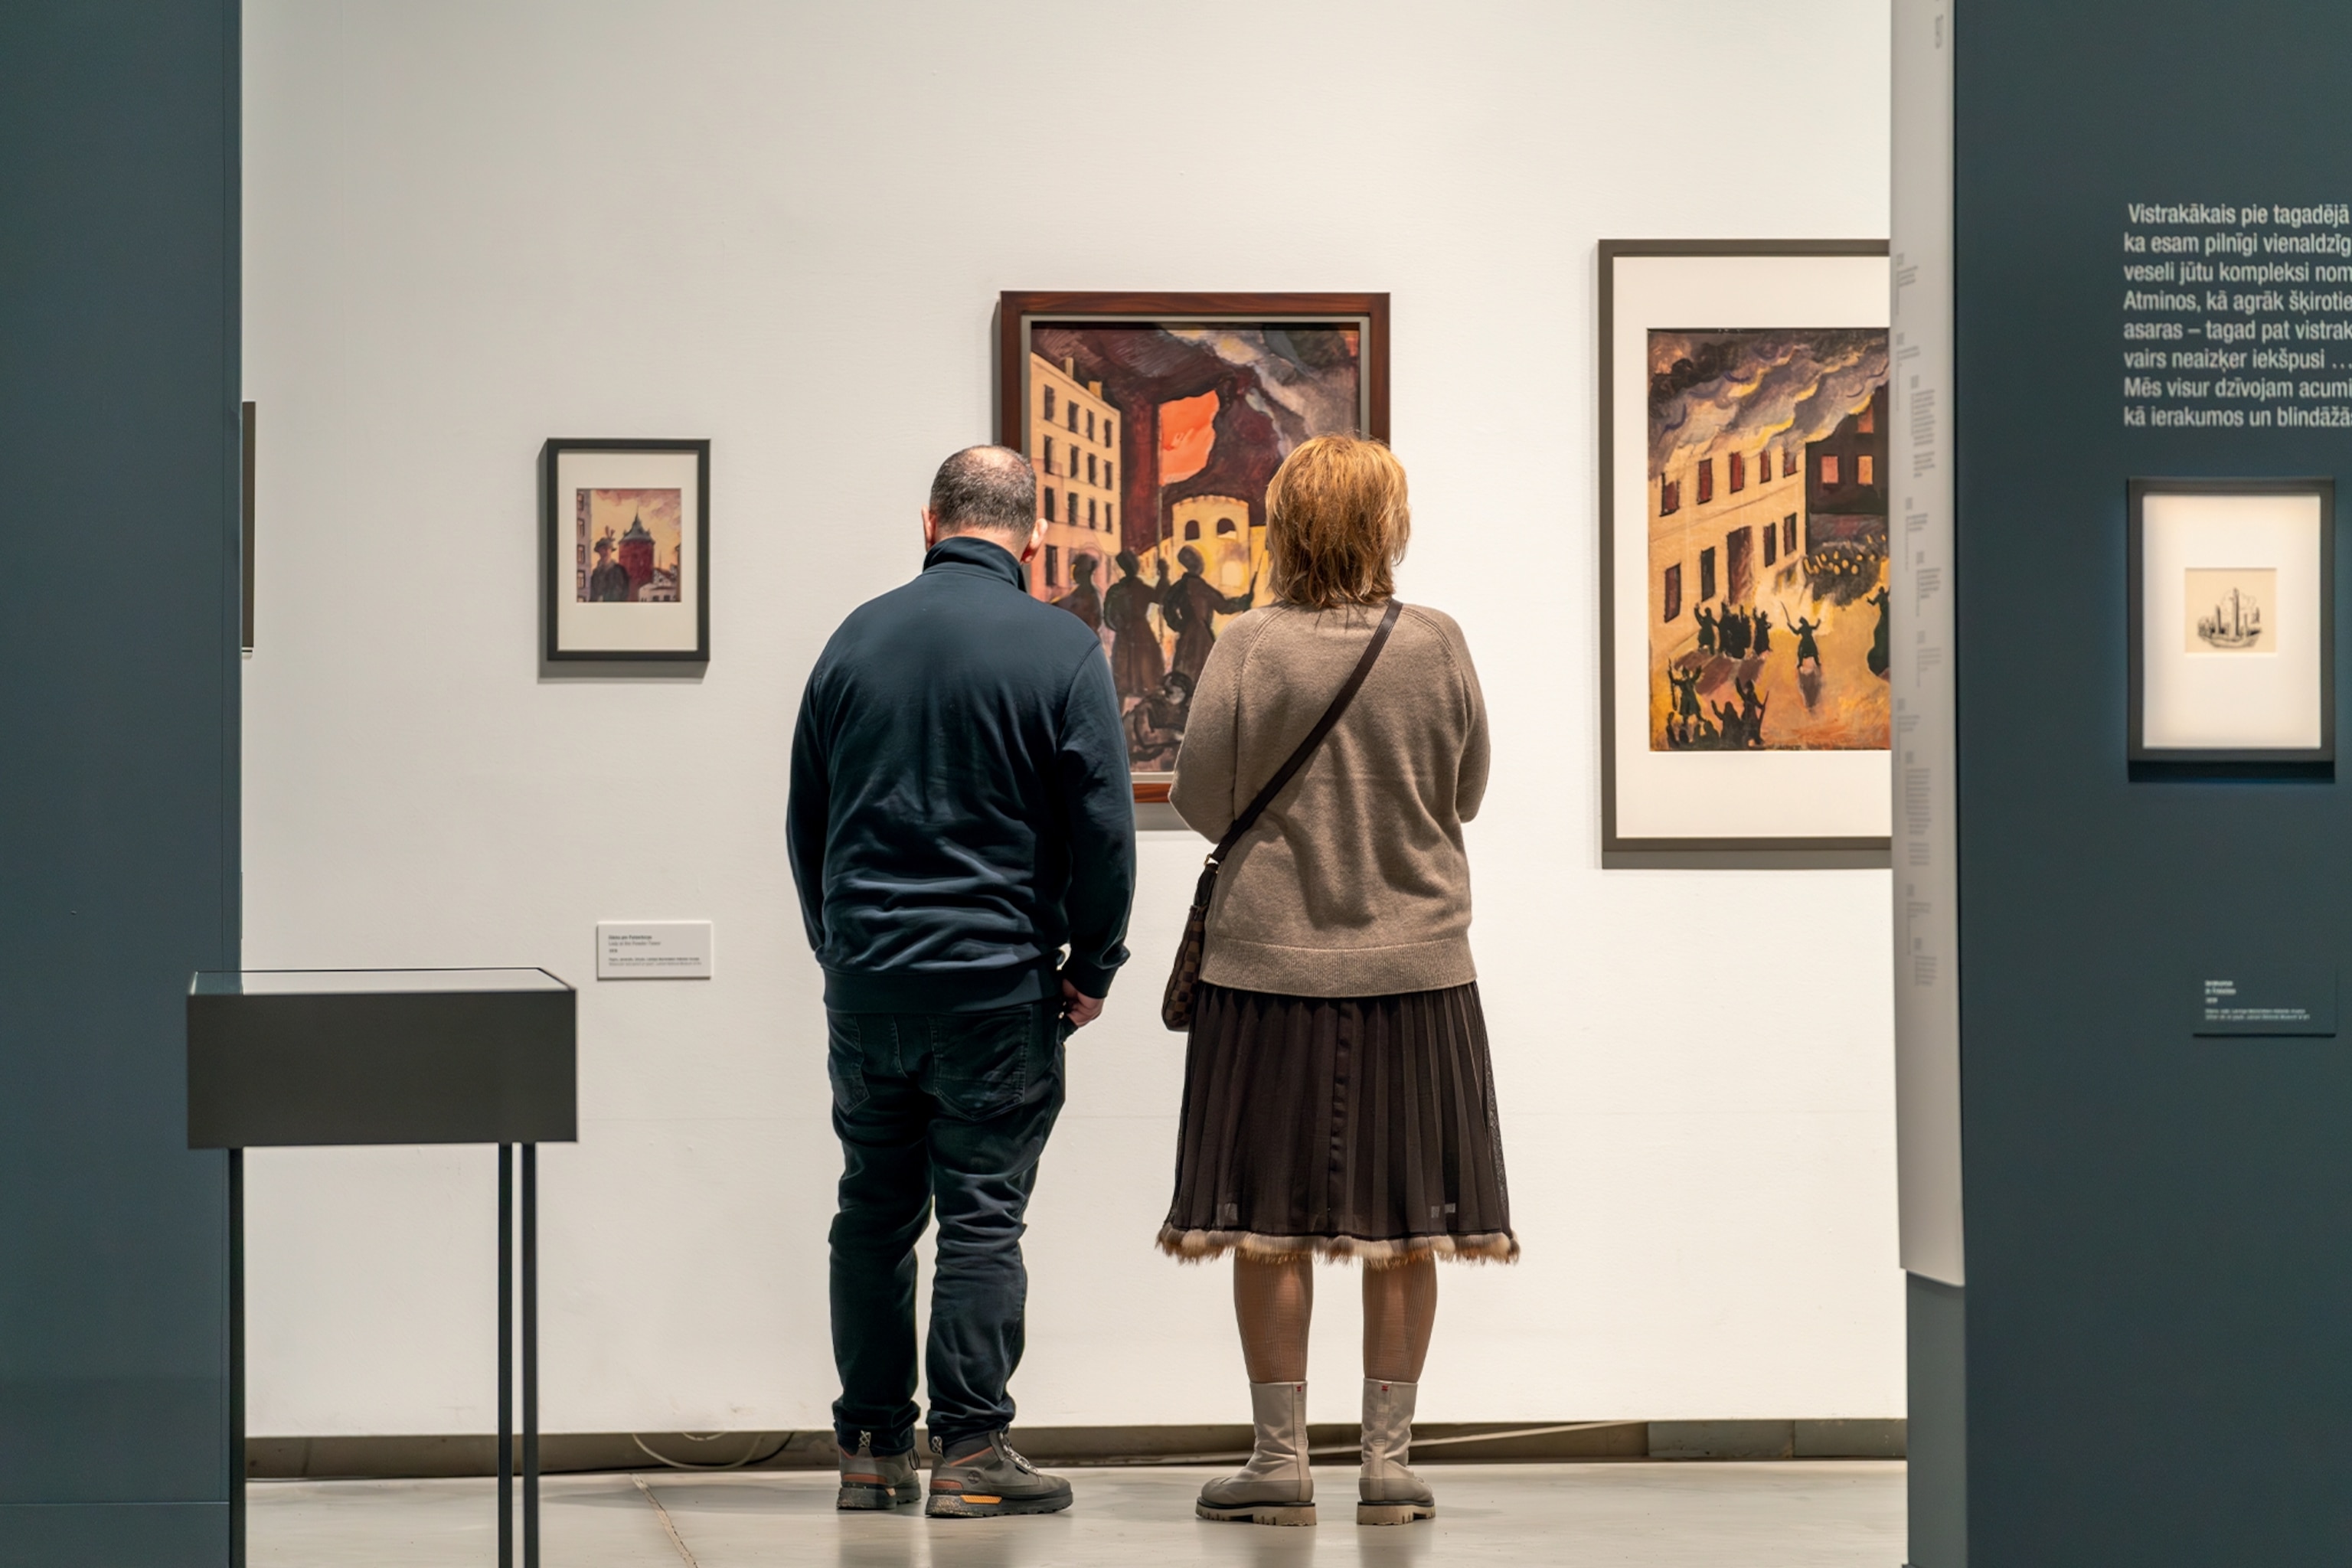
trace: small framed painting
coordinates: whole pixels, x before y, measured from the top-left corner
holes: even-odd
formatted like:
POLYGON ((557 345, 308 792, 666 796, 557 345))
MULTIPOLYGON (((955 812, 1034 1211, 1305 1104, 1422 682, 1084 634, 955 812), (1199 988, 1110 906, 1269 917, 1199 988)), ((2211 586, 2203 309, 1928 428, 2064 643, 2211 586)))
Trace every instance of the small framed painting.
POLYGON ((1883 858, 1890 837, 1890 591, 1889 275, 1884 241, 1605 241, 1599 252, 1602 849, 1607 863, 1785 863, 1791 854, 1883 858))
POLYGON ((1031 458, 1045 543, 1028 568, 1031 594, 1081 616, 1101 639, 1114 672, 1138 801, 1166 800, 1195 684, 1216 638, 1234 616, 1271 601, 1265 573, 1265 486, 1284 457, 1309 437, 1339 433, 1389 437, 1388 296, 1384 293, 1101 293, 1006 291, 999 311, 999 441, 1031 458))
POLYGON ((2333 684, 2333 481, 2329 479, 2134 479, 2127 484, 2130 678, 2128 757, 2134 762, 2220 764, 2332 763, 2335 723, 2333 684))
POLYGON ((543 447, 544 564, 544 658, 550 660, 708 662, 709 655, 709 440, 553 439, 543 447))

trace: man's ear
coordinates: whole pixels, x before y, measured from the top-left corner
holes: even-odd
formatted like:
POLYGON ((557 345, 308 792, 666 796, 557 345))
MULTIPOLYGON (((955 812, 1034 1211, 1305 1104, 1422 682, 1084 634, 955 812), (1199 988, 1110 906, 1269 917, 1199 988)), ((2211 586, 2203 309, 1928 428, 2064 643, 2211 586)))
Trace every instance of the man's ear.
POLYGON ((1042 517, 1036 520, 1024 544, 1019 552, 1019 559, 1025 563, 1036 556, 1044 544, 1047 524, 1042 517))
POLYGON ((920 511, 924 543, 927 551, 939 542, 939 537, 936 516, 928 507, 920 511))

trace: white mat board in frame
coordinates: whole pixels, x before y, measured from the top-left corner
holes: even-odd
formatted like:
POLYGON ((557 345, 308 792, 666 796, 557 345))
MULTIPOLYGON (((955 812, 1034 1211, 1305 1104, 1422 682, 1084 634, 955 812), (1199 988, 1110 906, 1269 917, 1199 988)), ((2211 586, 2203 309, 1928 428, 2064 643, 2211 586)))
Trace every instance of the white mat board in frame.
POLYGON ((2332 763, 2334 752, 2334 481, 2327 479, 2140 479, 2128 483, 2129 715, 2128 757, 2132 762, 2220 764, 2332 763))
MULTIPOLYGON (((1885 727, 1864 731, 1857 718, 1821 750, 1790 734, 1825 723, 1825 680, 1873 710, 1886 706, 1884 578, 1892 444, 1884 426, 1890 283, 1884 240, 1668 241, 1602 241, 1599 255, 1602 780, 1603 855, 1885 854, 1892 816, 1885 727), (1825 343, 1875 341, 1876 400, 1849 410, 1829 392, 1779 396, 1801 371, 1807 333, 1825 343), (1653 340, 1683 337, 1725 359, 1720 375, 1676 363, 1653 408, 1653 340), (1763 544, 1760 515, 1702 541, 1706 523, 1760 502, 1770 486, 1773 529, 1763 544), (1696 720, 1682 720, 1667 668, 1706 684, 1696 720), (1859 429, 1875 445, 1875 461, 1822 462, 1859 429), (1714 646, 1726 612, 1738 620, 1738 658, 1718 657, 1714 646), (1875 518, 1813 510, 1853 504, 1863 489, 1877 495, 1875 518), (1689 542, 1689 561, 1654 561, 1668 533, 1689 542), (1827 602, 1855 625, 1818 639, 1827 602), (1881 595, 1861 609, 1864 570, 1875 571, 1881 595), (1841 586, 1821 575, 1835 568, 1857 574, 1841 586), (1874 648, 1869 616, 1882 617, 1874 648)), ((1858 374, 1851 364, 1836 393, 1848 402, 1858 374)))

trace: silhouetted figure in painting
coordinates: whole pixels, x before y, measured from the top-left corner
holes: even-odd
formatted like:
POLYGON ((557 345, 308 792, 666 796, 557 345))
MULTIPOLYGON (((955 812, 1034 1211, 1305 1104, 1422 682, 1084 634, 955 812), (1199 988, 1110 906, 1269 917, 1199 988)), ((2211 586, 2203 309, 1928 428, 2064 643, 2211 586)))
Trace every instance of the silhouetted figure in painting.
POLYGON ((1796 661, 1801 671, 1809 661, 1818 669, 1821 658, 1816 634, 1822 628, 1821 624, 1806 617, 1793 623, 1788 627, 1797 635, 1796 661))
POLYGON ((1770 635, 1771 624, 1768 611, 1759 610, 1754 615, 1752 651, 1754 656, 1760 658, 1768 656, 1770 650, 1770 635))
POLYGON ((1879 611, 1871 648, 1865 660, 1872 673, 1883 679, 1887 676, 1890 665, 1890 644, 1889 592, 1885 586, 1881 586, 1864 601, 1876 606, 1879 611))
POLYGON ((1745 745, 1744 727, 1738 711, 1727 703, 1717 702, 1712 704, 1715 715, 1719 723, 1723 745, 1727 749, 1738 749, 1745 745))
POLYGON ((1751 679, 1741 679, 1735 684, 1741 700, 1740 721, 1745 747, 1751 749, 1762 749, 1764 722, 1769 703, 1761 695, 1755 681, 1751 679))
POLYGON ((1194 684, 1180 670, 1168 672, 1159 689, 1130 708, 1125 716, 1129 745, 1130 766, 1139 771, 1168 771, 1173 768, 1189 715, 1189 705, 1194 684))
POLYGON ((1178 637, 1170 661, 1174 671, 1185 675, 1188 689, 1197 679, 1215 642, 1212 618, 1215 614, 1237 615, 1248 610, 1254 602, 1255 584, 1240 595, 1222 595, 1202 575, 1205 563, 1198 549, 1188 544, 1179 552, 1178 561, 1185 574, 1165 590, 1160 601, 1162 618, 1178 637))
POLYGON ((1694 719, 1700 717, 1702 711, 1696 691, 1696 687, 1702 672, 1697 667, 1679 671, 1670 667, 1666 673, 1673 693, 1675 713, 1680 717, 1694 719))
POLYGON ((1115 686, 1122 699, 1145 698, 1159 689, 1165 672, 1164 656, 1157 631, 1151 624, 1149 611, 1159 600, 1159 592, 1140 575, 1140 563, 1133 552, 1120 551, 1115 559, 1123 574, 1103 597, 1102 619, 1115 636, 1112 656, 1115 686))
POLYGON ((1717 650, 1717 626, 1712 612, 1702 605, 1695 613, 1697 628, 1697 650, 1703 654, 1711 654, 1717 650))
POLYGON ((1103 604, 1093 581, 1097 560, 1089 555, 1078 555, 1072 561, 1072 572, 1076 583, 1068 595, 1055 601, 1056 606, 1068 610, 1098 632, 1104 624, 1103 604))
POLYGON ((593 549, 598 563, 589 576, 588 598, 591 603, 624 603, 630 602, 632 584, 628 572, 613 558, 614 544, 609 531, 596 541, 593 549))

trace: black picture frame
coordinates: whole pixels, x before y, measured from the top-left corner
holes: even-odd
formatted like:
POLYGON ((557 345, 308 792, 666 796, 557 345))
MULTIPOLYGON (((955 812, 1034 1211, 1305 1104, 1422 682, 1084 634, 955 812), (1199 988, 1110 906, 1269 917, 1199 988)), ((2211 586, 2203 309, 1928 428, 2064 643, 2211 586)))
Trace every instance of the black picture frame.
POLYGON ((707 664, 710 658, 709 438, 551 438, 545 442, 541 452, 542 573, 542 658, 549 663, 625 663, 707 664), (567 646, 562 642, 561 609, 569 556, 558 482, 560 460, 570 453, 632 454, 693 454, 697 462, 694 516, 681 524, 691 529, 695 557, 691 570, 696 639, 691 648, 637 648, 567 646))
POLYGON ((1885 835, 1636 837, 1620 833, 1617 726, 1616 487, 1614 380, 1615 265, 1628 258, 1889 258, 1890 242, 1873 238, 1798 239, 1602 239, 1597 244, 1598 489, 1601 853, 1605 868, 1689 866, 1739 868, 1884 867, 1889 863, 1891 838, 1885 835))
POLYGON ((2174 766, 2208 777, 2215 773, 2333 770, 2336 727, 2335 666, 2336 538, 2335 480, 2330 478, 2136 478, 2126 480, 2126 762, 2146 768, 2174 766), (2145 733, 2147 592, 2144 506, 2147 496, 2168 494, 2231 495, 2312 495, 2319 500, 2319 667, 2321 740, 2316 747, 2175 747, 2148 745, 2145 733))

